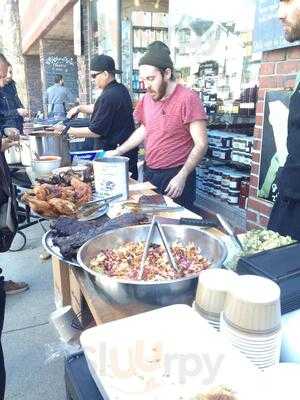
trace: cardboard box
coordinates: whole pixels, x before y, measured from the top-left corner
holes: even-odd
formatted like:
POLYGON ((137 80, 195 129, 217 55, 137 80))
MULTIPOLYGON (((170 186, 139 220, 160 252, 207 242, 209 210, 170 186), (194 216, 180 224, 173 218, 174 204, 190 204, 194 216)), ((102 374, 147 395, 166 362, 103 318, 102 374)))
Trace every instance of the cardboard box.
POLYGON ((54 294, 56 309, 71 304, 70 287, 70 281, 69 272, 70 270, 68 266, 57 258, 52 256, 53 283, 54 285, 54 294))

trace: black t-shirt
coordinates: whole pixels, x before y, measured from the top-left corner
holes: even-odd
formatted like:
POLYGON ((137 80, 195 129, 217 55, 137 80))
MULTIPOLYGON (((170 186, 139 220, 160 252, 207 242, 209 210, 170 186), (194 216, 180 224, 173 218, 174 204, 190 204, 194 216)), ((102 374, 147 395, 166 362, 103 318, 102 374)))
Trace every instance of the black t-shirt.
POLYGON ((134 122, 132 112, 133 110, 131 98, 127 89, 124 85, 114 80, 106 86, 102 93, 96 101, 90 123, 89 128, 93 133, 99 134, 101 147, 105 150, 112 150, 127 140, 134 130, 134 122))

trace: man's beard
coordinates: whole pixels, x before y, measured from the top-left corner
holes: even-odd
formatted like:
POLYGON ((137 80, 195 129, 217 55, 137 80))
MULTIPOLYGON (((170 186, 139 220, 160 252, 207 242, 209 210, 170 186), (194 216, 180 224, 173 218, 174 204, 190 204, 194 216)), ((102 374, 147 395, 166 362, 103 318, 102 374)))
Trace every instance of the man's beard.
POLYGON ((167 82, 163 81, 162 82, 157 92, 151 92, 156 94, 155 98, 152 99, 155 101, 159 101, 164 97, 165 97, 167 90, 167 82))
POLYGON ((294 27, 288 25, 286 26, 290 28, 289 30, 284 30, 284 34, 285 38, 288 42, 292 43, 298 40, 300 40, 300 26, 294 27))

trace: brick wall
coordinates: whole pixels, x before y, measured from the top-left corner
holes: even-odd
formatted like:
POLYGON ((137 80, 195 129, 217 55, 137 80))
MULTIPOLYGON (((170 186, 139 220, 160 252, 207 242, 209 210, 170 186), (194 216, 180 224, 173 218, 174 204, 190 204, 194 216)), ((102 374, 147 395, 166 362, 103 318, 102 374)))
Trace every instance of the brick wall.
POLYGON ((264 106, 265 97, 268 90, 291 89, 294 87, 295 79, 298 71, 300 71, 300 46, 291 48, 276 50, 263 53, 263 60, 260 68, 258 100, 257 105, 256 124, 254 132, 254 146, 251 173, 250 186, 250 193, 247 211, 247 225, 248 229, 263 227, 267 225, 270 212, 272 208, 272 204, 256 197, 257 193, 259 178, 259 172, 263 130, 264 106))
POLYGON ((26 72, 27 84, 29 103, 29 107, 30 111, 34 114, 38 111, 43 109, 42 90, 41 73, 40 60, 38 55, 30 55, 24 56, 26 72))

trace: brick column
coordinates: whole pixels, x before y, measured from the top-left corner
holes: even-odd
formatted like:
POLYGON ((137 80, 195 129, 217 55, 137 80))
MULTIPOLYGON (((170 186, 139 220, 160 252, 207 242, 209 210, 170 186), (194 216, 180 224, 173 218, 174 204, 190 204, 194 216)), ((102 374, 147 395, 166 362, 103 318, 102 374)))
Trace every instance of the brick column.
POLYGON ((42 82, 41 81, 41 71, 40 60, 38 55, 25 55, 24 57, 25 63, 27 84, 28 92, 29 104, 29 108, 32 113, 35 114, 39 111, 43 110, 42 82))
POLYGON ((263 60, 260 68, 259 85, 256 120, 256 124, 254 134, 254 143, 252 165, 251 170, 250 189, 250 193, 247 210, 247 225, 248 229, 252 229, 262 227, 266 227, 272 207, 270 203, 263 200, 257 197, 257 192, 259 181, 259 175, 260 161, 262 146, 262 140, 265 98, 268 90, 293 89, 297 73, 300 69, 300 46, 291 48, 276 50, 263 53, 263 60))

